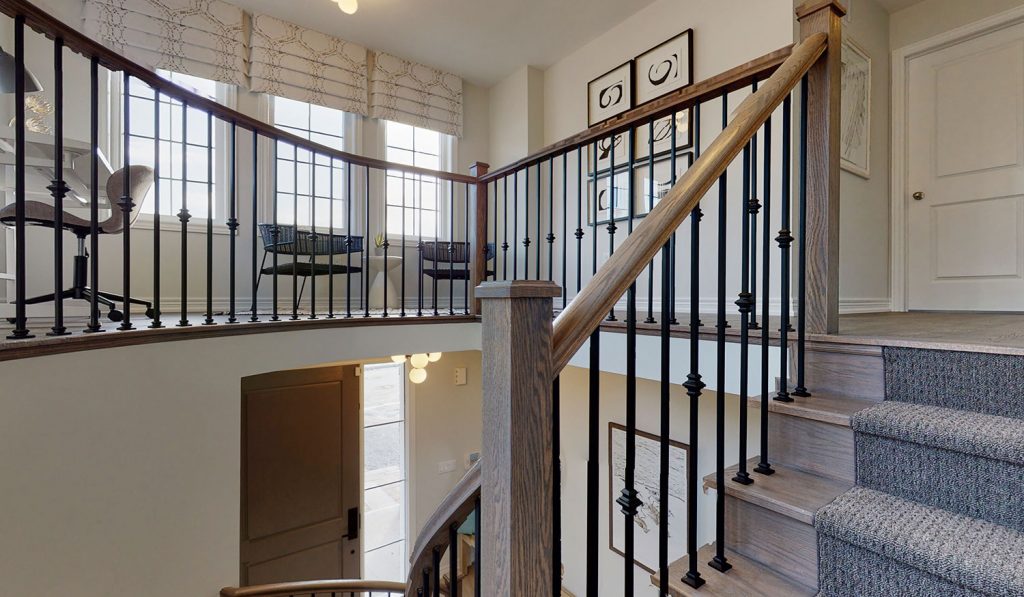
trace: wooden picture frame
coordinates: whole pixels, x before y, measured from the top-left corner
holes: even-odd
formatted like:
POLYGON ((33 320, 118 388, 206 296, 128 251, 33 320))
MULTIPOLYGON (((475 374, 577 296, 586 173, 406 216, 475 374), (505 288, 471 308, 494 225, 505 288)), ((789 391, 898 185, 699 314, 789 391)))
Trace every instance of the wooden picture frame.
MULTIPOLYGON (((639 528, 635 529, 635 539, 634 564, 653 575, 658 566, 657 558, 658 522, 645 526, 649 520, 657 521, 662 517, 650 507, 658 503, 656 496, 646 497, 641 486, 649 486, 650 482, 642 479, 645 475, 641 469, 648 469, 641 462, 641 452, 652 453, 649 446, 654 445, 653 454, 660 454, 660 438, 654 434, 637 430, 637 474, 636 485, 638 496, 644 503, 637 516, 640 523, 634 522, 639 528), (654 553, 650 554, 647 537, 654 541, 654 553)), ((686 551, 686 469, 689 445, 670 439, 670 504, 668 520, 669 530, 669 561, 672 562, 684 556, 686 551)), ((625 558, 624 552, 616 546, 616 519, 623 526, 624 519, 615 502, 618 497, 615 491, 615 461, 616 431, 624 438, 626 429, 622 424, 608 422, 608 439, 609 509, 608 513, 609 549, 625 558)), ((656 472, 660 469, 656 460, 652 468, 656 472)))
POLYGON ((618 66, 588 82, 587 98, 588 114, 588 126, 592 126, 632 109, 634 104, 633 61, 631 60, 618 66))
POLYGON ((692 85, 694 81, 693 68, 693 29, 687 29, 634 58, 636 105, 643 105, 666 94, 692 85))

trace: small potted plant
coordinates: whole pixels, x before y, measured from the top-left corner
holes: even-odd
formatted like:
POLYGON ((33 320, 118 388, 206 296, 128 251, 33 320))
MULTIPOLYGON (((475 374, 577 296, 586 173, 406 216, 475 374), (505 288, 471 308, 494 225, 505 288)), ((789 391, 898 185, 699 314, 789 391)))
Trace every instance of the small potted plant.
POLYGON ((378 254, 383 254, 388 245, 385 235, 383 233, 379 233, 374 236, 374 243, 378 254))

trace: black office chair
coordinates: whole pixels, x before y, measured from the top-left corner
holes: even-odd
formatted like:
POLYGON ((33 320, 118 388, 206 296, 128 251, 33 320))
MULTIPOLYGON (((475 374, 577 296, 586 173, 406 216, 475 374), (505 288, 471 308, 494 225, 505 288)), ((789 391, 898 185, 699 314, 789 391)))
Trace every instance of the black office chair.
MULTIPOLYGON (((472 269, 467 266, 471 262, 470 243, 459 241, 450 242, 444 241, 424 241, 422 250, 420 254, 420 265, 422 273, 436 280, 466 280, 471 274, 472 269)), ((485 259, 488 263, 495 258, 495 243, 487 243, 485 247, 485 259)), ((492 276, 496 273, 488 268, 485 272, 485 278, 492 276)))
POLYGON ((303 278, 301 289, 295 300, 295 307, 299 306, 307 280, 310 276, 333 275, 362 272, 362 267, 354 264, 350 266, 346 263, 316 263, 316 256, 343 256, 349 253, 358 253, 363 251, 363 237, 318 232, 314 235, 312 231, 299 231, 292 225, 258 224, 265 251, 257 280, 257 290, 263 274, 272 275, 299 276, 303 278), (275 253, 279 256, 277 265, 266 266, 268 256, 275 253), (305 260, 299 260, 295 257, 309 258, 305 260))
MULTIPOLYGON (((116 307, 125 300, 123 296, 107 292, 94 292, 88 285, 88 255, 85 242, 91 231, 90 221, 64 209, 62 229, 73 233, 77 238, 78 251, 74 258, 72 287, 58 294, 52 293, 27 299, 25 305, 39 304, 56 300, 75 299, 90 301, 95 297, 97 303, 108 308, 108 318, 112 321, 121 321, 125 315, 116 307)), ((125 222, 119 204, 124 194, 124 169, 119 169, 107 179, 105 188, 110 206, 110 216, 97 224, 98 234, 122 234, 126 226, 133 225, 140 212, 138 208, 131 211, 129 221, 125 222)), ((128 195, 139 203, 146 196, 154 181, 154 170, 147 166, 130 166, 130 187, 128 195)), ((29 200, 25 204, 25 220, 27 224, 55 228, 53 204, 29 200)), ((16 204, 10 204, 0 209, 0 223, 11 226, 16 224, 16 204)), ((129 303, 146 306, 146 317, 152 318, 154 314, 151 302, 131 298, 129 303)))

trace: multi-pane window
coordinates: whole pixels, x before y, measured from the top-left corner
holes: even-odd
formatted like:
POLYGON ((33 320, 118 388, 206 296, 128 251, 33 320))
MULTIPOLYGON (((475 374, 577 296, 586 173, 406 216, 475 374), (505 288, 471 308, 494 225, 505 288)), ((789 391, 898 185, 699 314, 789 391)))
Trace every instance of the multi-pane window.
POLYGON ((364 578, 397 581, 405 581, 407 554, 406 528, 407 498, 404 364, 387 363, 363 366, 363 429, 364 525, 363 554, 364 578))
MULTIPOLYGON (((356 183, 347 179, 344 163, 323 155, 317 155, 314 166, 311 152, 280 141, 277 147, 277 216, 279 224, 297 224, 306 227, 314 223, 318 228, 327 229, 333 224, 335 231, 345 228, 348 221, 356 216, 347 212, 346 198, 348 194, 348 185, 356 183)), ((305 139, 338 150, 345 150, 346 113, 338 110, 278 97, 273 97, 273 125, 305 139)))
MULTIPOLYGON (((388 236, 395 238, 404 236, 407 240, 443 238, 444 234, 443 210, 441 209, 452 190, 449 184, 432 177, 389 170, 387 174, 386 198, 386 223, 388 236)), ((445 169, 444 151, 445 136, 437 132, 404 124, 385 121, 385 159, 392 162, 436 170, 445 169)))
MULTIPOLYGON (((161 94, 159 98, 159 180, 160 200, 159 211, 162 216, 176 216, 184 204, 192 217, 204 219, 210 217, 223 222, 226 218, 225 199, 217 181, 223 174, 216 147, 223 139, 223 126, 217 119, 210 120, 206 113, 190 107, 183 111, 182 103, 161 94), (211 190, 213 194, 211 214, 210 197, 211 190)), ((128 116, 130 159, 133 164, 154 164, 154 147, 158 132, 154 109, 154 91, 146 84, 131 77, 127 91, 129 95, 129 112, 128 116)), ((221 102, 225 93, 223 84, 198 77, 165 71, 158 71, 161 76, 199 95, 221 102)), ((137 200, 141 214, 156 214, 155 187, 141 202, 137 200)))

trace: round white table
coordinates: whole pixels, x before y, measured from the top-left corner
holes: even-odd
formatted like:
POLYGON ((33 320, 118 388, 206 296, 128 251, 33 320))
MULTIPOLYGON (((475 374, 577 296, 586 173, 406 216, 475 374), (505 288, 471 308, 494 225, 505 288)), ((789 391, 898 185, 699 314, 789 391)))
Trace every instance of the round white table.
POLYGON ((382 309, 385 303, 385 276, 387 276, 387 292, 386 303, 389 308, 399 308, 402 299, 399 295, 400 286, 396 282, 392 273, 402 265, 402 256, 387 256, 385 265, 385 256, 369 256, 370 269, 373 274, 373 281, 369 289, 369 308, 382 309))

